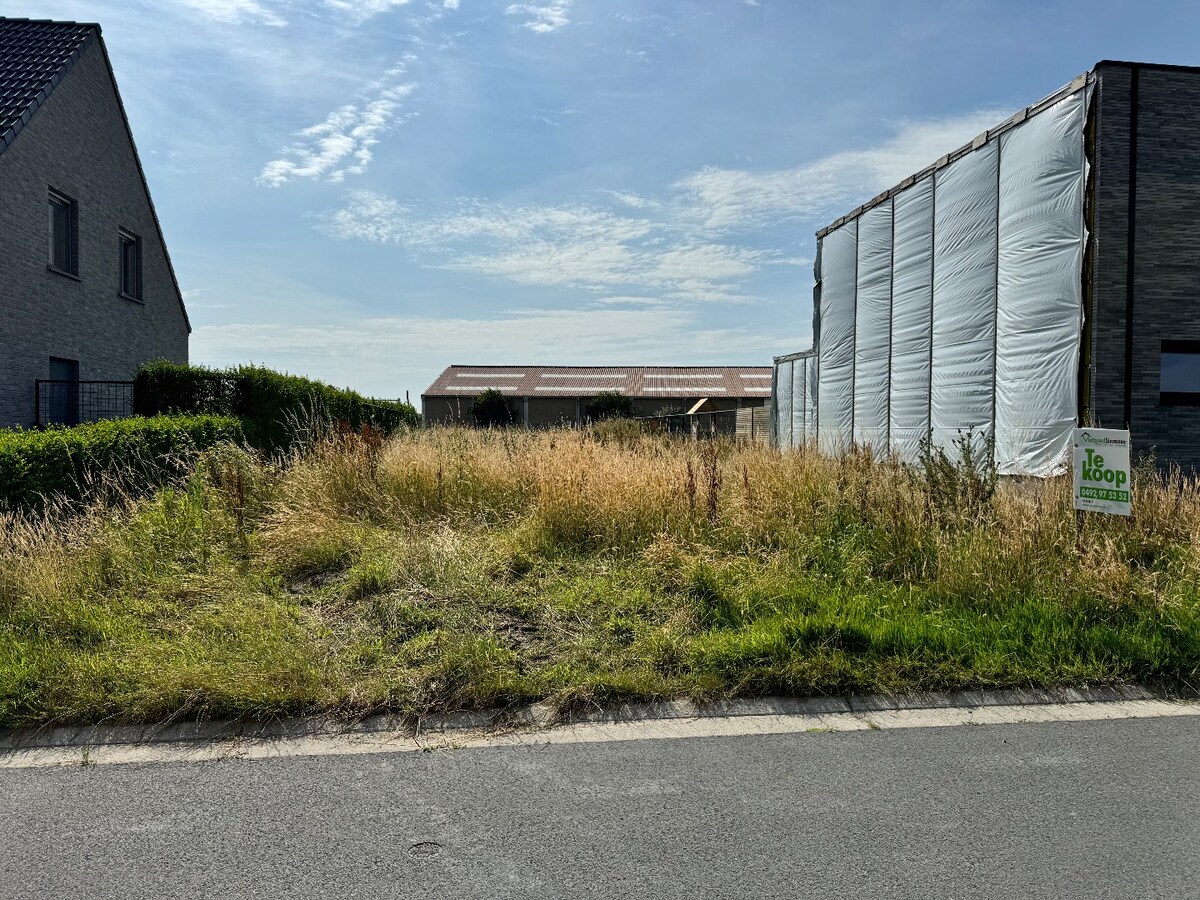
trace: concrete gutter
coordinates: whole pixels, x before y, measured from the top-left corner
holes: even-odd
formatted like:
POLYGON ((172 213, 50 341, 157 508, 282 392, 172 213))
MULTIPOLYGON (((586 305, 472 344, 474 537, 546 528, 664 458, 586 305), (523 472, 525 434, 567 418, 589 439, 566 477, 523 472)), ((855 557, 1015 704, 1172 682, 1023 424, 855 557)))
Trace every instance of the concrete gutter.
POLYGON ((263 723, 193 722, 146 726, 93 726, 13 730, 0 733, 0 768, 163 762, 186 762, 487 747, 815 732, 879 730, 899 728, 1015 724, 1024 722, 1079 721, 1200 715, 1200 701, 1176 699, 1142 685, 1044 690, 1025 689, 885 696, 744 699, 700 706, 689 701, 625 704, 563 716, 541 703, 515 710, 460 713, 414 720, 392 715, 377 715, 355 722, 325 718, 302 718, 263 723))

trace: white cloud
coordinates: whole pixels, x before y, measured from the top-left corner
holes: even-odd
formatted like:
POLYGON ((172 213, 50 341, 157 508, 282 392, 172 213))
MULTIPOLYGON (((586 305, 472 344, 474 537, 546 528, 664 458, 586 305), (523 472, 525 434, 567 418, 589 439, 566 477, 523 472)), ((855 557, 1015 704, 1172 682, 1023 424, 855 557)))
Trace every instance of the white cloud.
POLYGON ((505 10, 506 15, 519 15, 528 17, 522 26, 537 33, 550 33, 558 30, 569 24, 568 14, 575 0, 552 0, 543 4, 527 3, 517 3, 508 5, 505 10))
POLYGON ((844 151, 795 168, 762 172, 709 167, 678 182, 676 187, 684 193, 692 215, 708 230, 717 232, 749 228, 789 218, 834 214, 845 206, 860 204, 963 144, 1005 116, 990 109, 948 119, 902 124, 896 134, 875 148, 844 151))
POLYGON ((415 84, 395 81, 406 72, 402 64, 388 70, 384 78, 369 86, 367 94, 355 103, 345 105, 334 111, 322 122, 295 133, 300 140, 282 149, 280 157, 267 163, 257 179, 260 185, 278 187, 289 181, 306 178, 340 182, 348 175, 363 173, 373 158, 373 148, 397 117, 403 102, 415 88, 415 84))
POLYGON ((178 0, 181 4, 219 21, 234 24, 245 22, 257 22, 273 27, 282 27, 287 24, 286 20, 261 4, 256 0, 178 0))
POLYGON ((990 111, 950 120, 906 124, 877 147, 837 154, 790 169, 771 171, 706 169, 685 178, 656 199, 625 191, 599 191, 608 203, 513 207, 477 199, 462 200, 450 208, 432 209, 367 191, 352 191, 343 207, 328 214, 322 227, 334 237, 403 244, 431 265, 466 270, 524 285, 581 289, 602 297, 646 296, 668 304, 744 304, 758 301, 751 280, 774 267, 808 267, 812 261, 793 252, 758 249, 743 244, 762 240, 762 230, 783 223, 850 209, 961 144, 999 117, 990 111))
POLYGON ((447 10, 455 10, 459 9, 460 4, 460 0, 443 0, 443 8, 447 10))
POLYGON ((673 231, 672 223, 583 206, 510 207, 474 200, 461 202, 454 211, 430 215, 375 192, 351 192, 346 205, 328 215, 324 228, 336 238, 398 243, 442 255, 441 266, 472 271, 526 285, 570 286, 601 293, 617 285, 630 285, 653 291, 672 291, 674 298, 745 303, 750 298, 727 287, 772 262, 772 254, 719 244, 690 241, 673 231))
POLYGON ((388 11, 394 8, 407 5, 411 0, 322 0, 323 4, 328 8, 346 15, 356 23, 361 23, 374 16, 388 11))

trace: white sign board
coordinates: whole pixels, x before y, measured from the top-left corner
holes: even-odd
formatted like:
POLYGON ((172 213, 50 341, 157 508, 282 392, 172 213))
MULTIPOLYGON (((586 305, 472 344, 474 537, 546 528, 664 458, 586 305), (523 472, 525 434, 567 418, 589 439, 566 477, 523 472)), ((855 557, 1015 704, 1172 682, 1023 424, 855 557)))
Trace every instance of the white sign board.
POLYGON ((1125 515, 1131 515, 1130 435, 1128 430, 1086 428, 1073 431, 1073 485, 1074 507, 1080 510, 1125 515))

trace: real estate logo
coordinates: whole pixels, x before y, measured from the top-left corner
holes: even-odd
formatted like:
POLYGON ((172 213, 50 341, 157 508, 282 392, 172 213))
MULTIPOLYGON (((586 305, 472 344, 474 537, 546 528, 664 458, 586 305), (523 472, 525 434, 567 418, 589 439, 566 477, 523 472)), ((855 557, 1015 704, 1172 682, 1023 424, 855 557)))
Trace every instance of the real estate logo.
POLYGON ((1076 509, 1122 515, 1130 515, 1131 506, 1130 439, 1128 430, 1094 429, 1075 429, 1073 435, 1073 483, 1074 505, 1076 509))

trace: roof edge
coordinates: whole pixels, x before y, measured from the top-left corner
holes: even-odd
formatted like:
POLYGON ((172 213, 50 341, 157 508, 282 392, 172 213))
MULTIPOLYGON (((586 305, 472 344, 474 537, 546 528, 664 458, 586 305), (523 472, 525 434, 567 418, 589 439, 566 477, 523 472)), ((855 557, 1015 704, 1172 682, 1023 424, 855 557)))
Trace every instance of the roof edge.
MULTIPOLYGON (((1075 77, 1069 82, 1033 104, 1022 108, 994 127, 986 130, 969 142, 954 150, 858 207, 817 231, 815 236, 819 240, 831 232, 856 219, 866 212, 886 202, 895 195, 961 158, 991 140, 1062 99, 1083 89, 1095 80, 1097 68, 1105 63, 1099 63, 1091 69, 1075 77)), ((1113 63, 1117 65, 1139 66, 1142 64, 1113 63)))
POLYGON ((89 32, 65 63, 51 78, 49 86, 41 91, 28 109, 23 112, 21 117, 16 123, 0 136, 0 155, 4 152, 14 141, 40 107, 45 104, 56 88, 89 46, 102 35, 99 23, 75 23, 77 22, 7 17, 0 17, 2 20, 37 24, 74 25, 83 28, 88 28, 89 32))
POLYGON ((193 331, 181 290, 170 254, 136 144, 106 46, 97 26, 96 36, 111 83, 128 140, 132 149, 135 163, 167 265, 188 334, 193 331))

